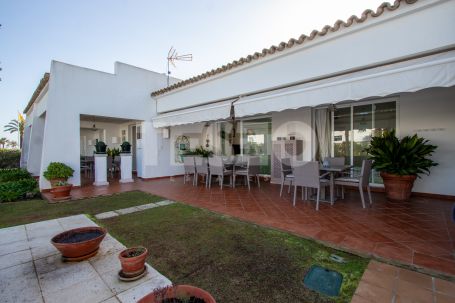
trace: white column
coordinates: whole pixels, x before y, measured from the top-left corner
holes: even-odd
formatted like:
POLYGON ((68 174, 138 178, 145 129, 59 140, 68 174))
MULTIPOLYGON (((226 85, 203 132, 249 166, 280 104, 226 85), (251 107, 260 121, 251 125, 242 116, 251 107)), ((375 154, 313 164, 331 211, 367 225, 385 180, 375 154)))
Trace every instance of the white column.
POLYGON ((95 181, 92 185, 97 186, 109 185, 109 183, 107 180, 107 154, 94 154, 95 164, 95 181))
POLYGON ((134 182, 133 178, 132 177, 132 154, 130 153, 121 153, 120 155, 121 159, 120 166, 121 176, 120 183, 127 183, 134 182))

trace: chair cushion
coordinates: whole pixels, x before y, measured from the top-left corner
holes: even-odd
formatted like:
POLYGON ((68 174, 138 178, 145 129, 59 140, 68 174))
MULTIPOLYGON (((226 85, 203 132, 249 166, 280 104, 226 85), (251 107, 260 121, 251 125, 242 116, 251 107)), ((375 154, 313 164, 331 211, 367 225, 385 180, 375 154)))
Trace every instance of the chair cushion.
POLYGON ((356 183, 360 182, 360 180, 356 178, 350 177, 341 177, 339 178, 335 178, 335 182, 349 182, 356 183))

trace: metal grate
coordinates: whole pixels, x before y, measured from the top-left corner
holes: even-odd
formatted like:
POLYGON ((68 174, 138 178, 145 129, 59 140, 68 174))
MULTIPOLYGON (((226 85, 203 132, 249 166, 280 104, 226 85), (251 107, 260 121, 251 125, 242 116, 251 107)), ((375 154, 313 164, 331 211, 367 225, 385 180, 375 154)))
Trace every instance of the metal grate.
POLYGON ((315 265, 314 264, 306 275, 304 279, 304 285, 308 288, 328 296, 338 296, 342 282, 343 278, 341 274, 335 271, 334 271, 315 265))

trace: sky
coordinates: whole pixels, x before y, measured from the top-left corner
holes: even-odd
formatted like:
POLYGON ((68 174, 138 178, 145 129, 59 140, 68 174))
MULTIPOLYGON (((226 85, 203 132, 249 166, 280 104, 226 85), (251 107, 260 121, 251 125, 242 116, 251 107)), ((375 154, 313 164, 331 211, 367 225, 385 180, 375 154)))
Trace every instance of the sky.
POLYGON ((115 60, 162 73, 166 73, 166 56, 171 45, 181 54, 192 53, 193 62, 177 62, 177 67, 171 69, 172 77, 183 79, 199 74, 258 51, 310 32, 315 29, 320 30, 325 24, 333 25, 337 19, 346 20, 352 15, 360 16, 365 9, 376 9, 383 0, 225 0, 175 0, 171 1, 157 0, 35 0, 0 0, 0 103, 0 136, 17 141, 17 135, 3 132, 3 126, 23 111, 44 73, 49 71, 51 60, 55 60, 112 73, 115 60))

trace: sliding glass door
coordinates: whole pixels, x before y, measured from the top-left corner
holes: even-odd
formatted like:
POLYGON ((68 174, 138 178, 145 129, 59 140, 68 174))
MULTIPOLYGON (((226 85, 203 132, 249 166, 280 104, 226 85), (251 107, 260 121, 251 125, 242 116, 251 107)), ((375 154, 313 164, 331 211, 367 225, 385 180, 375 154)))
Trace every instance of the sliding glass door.
MULTIPOLYGON (((360 172, 362 162, 367 156, 363 149, 369 146, 372 136, 380 134, 385 130, 396 129, 396 101, 389 102, 377 102, 368 104, 350 105, 337 108, 333 114, 333 156, 338 157, 342 156, 347 158, 347 163, 353 165, 356 173, 360 172)), ((371 183, 381 184, 382 180, 377 172, 373 171, 371 183)))

